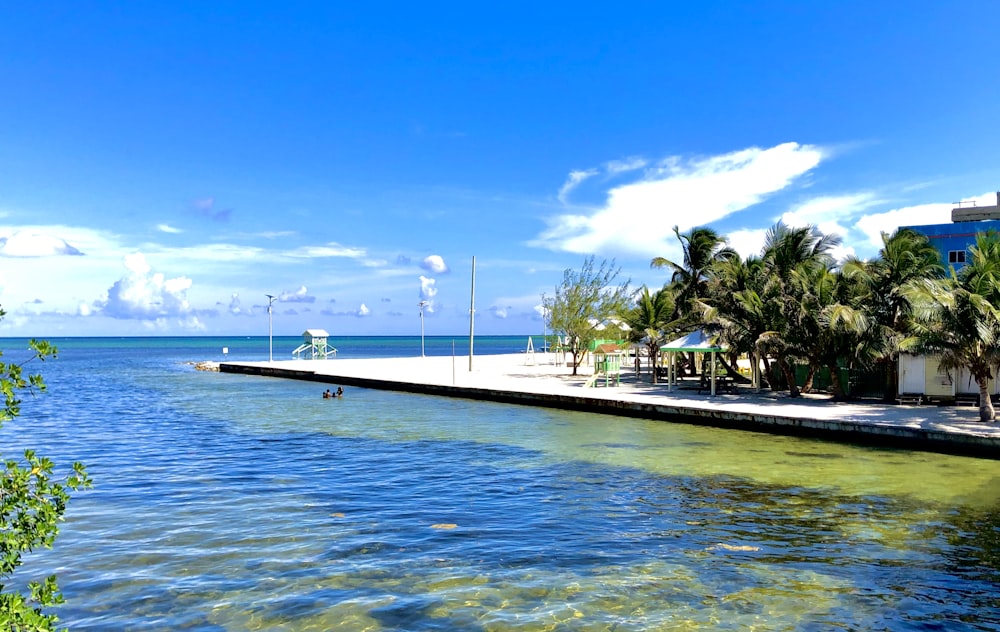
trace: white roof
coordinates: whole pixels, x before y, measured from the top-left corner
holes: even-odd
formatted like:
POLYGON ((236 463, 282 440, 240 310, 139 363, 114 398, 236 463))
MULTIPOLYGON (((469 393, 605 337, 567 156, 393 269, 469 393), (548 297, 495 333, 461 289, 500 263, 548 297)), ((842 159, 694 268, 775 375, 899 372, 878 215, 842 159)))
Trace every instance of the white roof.
POLYGON ((661 351, 707 352, 719 352, 724 351, 727 349, 719 344, 717 335, 708 335, 702 330, 695 331, 670 342, 660 347, 661 351))
POLYGON ((322 337, 328 337, 329 335, 327 331, 320 329, 307 329, 303 334, 303 336, 310 336, 315 338, 322 337))

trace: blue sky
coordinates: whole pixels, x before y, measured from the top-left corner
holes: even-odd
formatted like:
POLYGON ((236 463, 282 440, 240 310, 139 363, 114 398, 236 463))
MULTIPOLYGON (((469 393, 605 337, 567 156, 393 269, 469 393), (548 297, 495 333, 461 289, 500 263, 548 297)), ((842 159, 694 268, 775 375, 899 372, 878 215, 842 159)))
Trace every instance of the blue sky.
POLYGON ((673 227, 713 226, 744 253, 759 251, 763 232, 777 221, 814 224, 844 237, 843 254, 875 255, 880 232, 902 225, 947 222, 954 202, 975 198, 992 205, 1000 180, 1000 84, 996 76, 1000 2, 654 2, 615 7, 606 3, 428 3, 86 2, 8 3, 0 7, 0 300, 0 336, 266 334, 266 294, 275 295, 274 332, 294 335, 311 326, 339 335, 419 334, 418 301, 429 300, 425 323, 428 336, 467 333, 472 257, 476 256, 477 333, 541 333, 538 303, 589 254, 616 260, 633 285, 660 286, 667 274, 648 268, 652 256, 679 257, 673 227))

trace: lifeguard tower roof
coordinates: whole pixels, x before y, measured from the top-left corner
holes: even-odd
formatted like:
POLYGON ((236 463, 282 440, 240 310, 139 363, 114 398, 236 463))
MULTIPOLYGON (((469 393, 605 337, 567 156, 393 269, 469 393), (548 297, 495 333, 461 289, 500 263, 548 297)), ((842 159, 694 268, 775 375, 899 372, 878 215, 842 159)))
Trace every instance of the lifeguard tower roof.
POLYGON ((320 329, 308 329, 303 332, 303 339, 316 338, 328 338, 329 336, 328 332, 324 330, 320 329))

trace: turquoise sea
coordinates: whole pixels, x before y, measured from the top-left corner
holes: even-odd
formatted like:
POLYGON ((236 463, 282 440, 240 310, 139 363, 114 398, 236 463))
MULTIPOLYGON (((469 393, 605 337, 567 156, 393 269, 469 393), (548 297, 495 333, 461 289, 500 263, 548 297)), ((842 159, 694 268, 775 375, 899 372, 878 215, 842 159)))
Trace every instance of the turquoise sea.
MULTIPOLYGON (((65 469, 73 459, 86 462, 96 487, 75 495, 54 549, 30 554, 25 568, 34 576, 56 571, 67 602, 55 611, 71 630, 1000 630, 1000 462, 649 421, 351 388, 342 400, 324 400, 318 384, 195 371, 190 363, 209 359, 266 360, 268 338, 55 338, 59 359, 32 366, 45 375, 49 392, 25 399, 22 417, 0 430, 5 459, 30 445, 65 469)), ((420 355, 419 338, 331 338, 341 357, 420 355)), ((477 354, 524 351, 528 337, 477 337, 477 354)), ((24 340, 0 340, 5 362, 23 358, 24 340)), ((451 355, 453 338, 426 338, 427 354, 451 355)), ((299 338, 274 338, 275 359, 288 357, 299 338)), ((468 354, 467 340, 457 338, 456 354, 468 354)))

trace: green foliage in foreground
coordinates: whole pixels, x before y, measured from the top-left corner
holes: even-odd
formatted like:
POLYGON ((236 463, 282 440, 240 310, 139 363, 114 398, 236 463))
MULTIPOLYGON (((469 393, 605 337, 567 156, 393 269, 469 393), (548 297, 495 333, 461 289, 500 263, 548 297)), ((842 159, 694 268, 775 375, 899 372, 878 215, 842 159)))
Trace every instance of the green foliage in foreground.
MULTIPOLYGON (((27 595, 9 586, 12 575, 22 564, 22 556, 40 546, 51 548, 69 500, 70 491, 91 486, 90 480, 82 464, 74 463, 70 474, 60 479, 54 475, 54 464, 47 458, 36 455, 33 450, 25 450, 22 459, 5 459, 0 478, 0 631, 52 631, 57 621, 56 615, 44 613, 43 609, 63 602, 54 575, 29 583, 27 595)), ((4 405, 0 413, 0 425, 16 418, 20 412, 20 394, 45 391, 45 383, 39 374, 25 375, 22 364, 0 362, 0 388, 4 396, 4 405)), ((42 361, 56 356, 57 348, 44 341, 31 340, 30 348, 34 355, 29 359, 42 361)))

